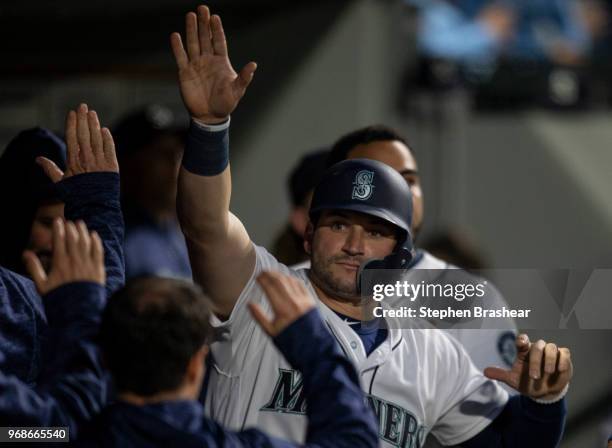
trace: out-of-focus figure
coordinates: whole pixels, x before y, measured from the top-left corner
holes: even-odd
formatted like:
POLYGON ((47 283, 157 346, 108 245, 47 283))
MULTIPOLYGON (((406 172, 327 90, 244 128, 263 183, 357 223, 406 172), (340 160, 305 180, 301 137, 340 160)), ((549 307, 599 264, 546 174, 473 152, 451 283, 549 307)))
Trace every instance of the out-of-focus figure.
POLYGON ((419 45, 423 53, 431 57, 455 60, 476 66, 492 62, 501 57, 513 60, 541 60, 563 65, 579 64, 590 51, 594 23, 589 3, 573 0, 433 0, 427 1, 413 0, 422 10, 419 29, 419 45))
POLYGON ((124 246, 127 278, 142 275, 154 275, 170 277, 191 278, 191 272, 185 243, 176 218, 176 202, 177 178, 184 145, 185 130, 175 125, 173 111, 158 105, 149 105, 126 116, 114 127, 114 134, 121 171, 122 195, 122 204, 126 226, 126 234, 124 246))
POLYGON ((45 157, 53 161, 61 170, 65 170, 66 158, 66 148, 64 142, 49 130, 36 127, 21 132, 10 142, 0 158, 0 204, 5 214, 0 221, 0 265, 22 275, 27 275, 22 259, 23 250, 28 249, 34 252, 41 261, 45 270, 49 270, 52 246, 52 224, 55 217, 64 217, 64 204, 60 201, 56 187, 36 162, 36 157, 45 157))
POLYGON ((294 265, 306 261, 309 257, 304 250, 304 241, 303 237, 308 221, 308 212, 314 188, 317 184, 326 168, 326 161, 328 154, 328 149, 318 149, 303 156, 291 172, 287 184, 290 195, 291 207, 288 222, 273 244, 273 253, 283 264, 294 265))
POLYGON ((418 80, 420 85, 437 88, 466 83, 477 88, 477 106, 508 107, 523 104, 541 103, 546 105, 566 107, 580 105, 588 95, 587 88, 588 69, 592 64, 591 58, 598 41, 604 36, 608 18, 604 4, 598 0, 406 0, 418 9, 417 43, 421 58, 418 80))

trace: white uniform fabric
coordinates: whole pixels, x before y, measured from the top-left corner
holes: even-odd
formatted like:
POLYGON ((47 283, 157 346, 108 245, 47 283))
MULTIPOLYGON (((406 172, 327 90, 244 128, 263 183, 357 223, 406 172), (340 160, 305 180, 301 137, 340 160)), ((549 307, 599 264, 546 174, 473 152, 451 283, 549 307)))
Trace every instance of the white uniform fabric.
MULTIPOLYGON (((516 355, 515 341, 517 333, 516 323, 508 317, 501 325, 498 319, 495 324, 496 328, 484 328, 489 321, 485 319, 481 320, 482 327, 478 329, 470 328, 462 328, 461 324, 444 330, 458 340, 470 355, 473 362, 481 371, 490 366, 511 367, 516 355)), ((422 251, 423 255, 415 265, 410 270, 427 269, 434 270, 455 269, 459 268, 435 257, 426 251, 422 251)), ((483 300, 489 309, 501 309, 509 306, 501 294, 492 284, 488 283, 486 290, 486 295, 483 300)), ((462 271, 466 278, 466 283, 474 283, 474 276, 466 271, 462 271)), ((435 326, 435 322, 430 322, 435 326)))
MULTIPOLYGON (((513 319, 508 318, 501 324, 497 319, 495 329, 487 328, 463 328, 460 323, 452 328, 442 329, 459 341, 470 356, 473 362, 480 371, 490 366, 511 367, 516 355, 515 341, 517 333, 517 326, 513 319)), ((419 250, 420 259, 409 269, 413 270, 422 269, 439 270, 450 269, 461 269, 456 266, 448 263, 423 250, 419 250)), ((503 296, 490 282, 485 290, 486 294, 484 301, 489 309, 501 309, 510 307, 503 296)), ((310 262, 306 261, 290 267, 296 270, 310 268, 310 262)), ((473 275, 463 270, 467 283, 475 283, 473 275)), ((510 393, 517 393, 514 390, 504 385, 510 393)), ((481 324, 486 324, 487 320, 481 320, 481 324)), ((435 328, 437 322, 430 322, 435 328)), ((410 271, 408 271, 406 279, 409 279, 410 271)))
MULTIPOLYGON (((379 420, 381 447, 421 447, 430 432, 444 445, 455 445, 471 438, 487 426, 503 408, 508 398, 506 391, 479 373, 459 343, 440 330, 430 329, 414 330, 399 329, 392 320, 387 320, 388 339, 367 357, 359 336, 334 312, 318 301, 319 312, 346 355, 351 359, 359 373, 364 391, 379 420)), ((214 359, 206 396, 206 411, 209 416, 232 429, 238 430, 255 426, 273 435, 299 442, 304 442, 306 425, 305 406, 299 373, 294 371, 251 317, 246 305, 250 300, 261 304, 268 311, 269 306, 255 280, 258 274, 265 270, 279 271, 301 279, 316 298, 306 270, 295 271, 280 263, 262 247, 256 246, 256 265, 252 276, 242 292, 228 321, 215 321, 216 337, 211 347, 214 359)))

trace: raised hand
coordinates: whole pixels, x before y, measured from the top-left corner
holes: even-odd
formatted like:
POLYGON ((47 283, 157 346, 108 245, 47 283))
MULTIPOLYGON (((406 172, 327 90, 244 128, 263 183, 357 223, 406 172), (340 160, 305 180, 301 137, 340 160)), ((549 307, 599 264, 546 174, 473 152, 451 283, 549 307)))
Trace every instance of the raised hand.
POLYGON ((517 352, 517 358, 510 371, 495 367, 489 367, 484 370, 484 374, 489 378, 501 381, 525 395, 535 398, 548 399, 558 395, 570 381, 573 373, 573 368, 568 348, 559 348, 553 343, 547 343, 543 340, 539 340, 535 343, 530 343, 527 334, 521 334, 516 338, 517 352))
POLYGON ((186 36, 187 52, 184 47, 179 33, 171 33, 171 45, 178 68, 180 90, 184 103, 192 117, 207 124, 213 124, 225 121, 241 99, 252 79, 257 66, 254 62, 250 62, 237 74, 233 68, 229 59, 226 40, 220 17, 216 15, 211 16, 207 6, 198 6, 197 13, 189 12, 186 16, 186 36))
POLYGON ((261 273, 257 279, 258 282, 264 291, 271 306, 274 315, 273 319, 269 319, 258 304, 249 303, 249 308, 254 318, 269 336, 275 337, 294 321, 315 307, 315 301, 301 280, 276 272, 269 271, 261 273))
POLYGON ((67 148, 67 167, 65 173, 60 170, 54 162, 44 157, 40 157, 35 160, 43 169, 47 175, 54 183, 78 174, 94 172, 119 172, 113 139, 108 127, 101 128, 99 120, 96 112, 88 109, 87 104, 81 104, 76 111, 68 111, 65 128, 65 136, 67 148))
POLYGON ((36 286, 39 294, 43 295, 60 286, 70 283, 82 281, 94 282, 104 285, 105 281, 104 252, 100 237, 94 232, 90 233, 84 223, 80 221, 76 223, 56 219, 53 224, 53 249, 51 269, 47 275, 38 257, 31 251, 24 251, 24 262, 28 271, 36 286))

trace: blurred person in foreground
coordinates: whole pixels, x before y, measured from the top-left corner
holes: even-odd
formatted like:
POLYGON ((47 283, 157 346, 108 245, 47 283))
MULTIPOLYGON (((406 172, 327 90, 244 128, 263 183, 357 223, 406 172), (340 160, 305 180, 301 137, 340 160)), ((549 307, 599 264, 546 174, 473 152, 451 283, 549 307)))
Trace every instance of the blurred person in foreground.
MULTIPOLYGON (((248 429, 237 432, 228 431, 204 415, 203 406, 197 401, 205 374, 205 362, 213 332, 210 322, 213 306, 198 287, 183 280, 146 277, 132 280, 110 299, 103 316, 100 338, 104 358, 113 377, 118 392, 117 401, 104 410, 79 442, 77 446, 126 447, 295 447, 300 445, 271 437, 256 429, 248 429)), ((374 418, 365 403, 355 370, 330 337, 315 308, 315 302, 300 281, 276 272, 266 272, 259 275, 258 283, 267 293, 273 316, 269 317, 258 305, 251 305, 251 312, 263 330, 273 339, 276 346, 303 375, 303 382, 308 400, 308 436, 304 446, 337 448, 377 447, 377 439, 374 418), (309 335, 307 342, 303 337, 304 333, 309 335)))
POLYGON ((314 188, 318 183, 326 167, 326 161, 328 154, 328 149, 321 149, 307 153, 301 158, 291 172, 287 182, 291 203, 291 209, 287 223, 274 242, 272 252, 282 264, 295 265, 306 261, 310 258, 305 251, 303 245, 304 234, 308 223, 308 212, 314 188))
MULTIPOLYGON (((122 248, 123 238, 123 224, 119 202, 119 175, 112 137, 108 128, 101 128, 97 113, 81 103, 78 109, 67 114, 65 133, 67 153, 65 170, 62 164, 62 145, 45 130, 28 131, 13 142, 20 142, 8 152, 0 165, 3 172, 0 182, 6 182, 1 193, 7 202, 0 203, 10 215, 1 223, 9 226, 12 211, 22 227, 16 230, 15 241, 0 247, 0 252, 13 260, 10 264, 21 272, 21 263, 14 259, 17 253, 28 248, 38 255, 44 268, 49 269, 53 259, 48 256, 48 249, 52 247, 47 217, 42 225, 28 223, 36 213, 36 185, 46 185, 39 191, 54 191, 53 206, 58 214, 74 221, 81 220, 100 235, 105 249, 105 264, 107 272, 106 290, 108 295, 124 283, 124 268, 122 248), (28 242, 31 233, 46 236, 35 240, 45 242, 37 245, 28 242), (12 171, 25 173, 23 178, 10 175, 12 171), (50 181, 43 181, 40 175, 43 171, 50 181)), ((35 384, 49 351, 46 345, 48 326, 44 305, 31 280, 0 265, 0 351, 3 355, 0 366, 5 374, 13 375, 31 385, 35 384)), ((2 234, 4 240, 11 235, 2 234)))
POLYGON ((185 130, 175 126, 173 111, 160 105, 148 105, 125 116, 113 129, 121 170, 122 206, 125 219, 126 231, 124 247, 127 278, 143 275, 154 275, 191 279, 191 273, 186 246, 176 218, 176 186, 179 166, 183 151, 185 130))
POLYGON ((26 251, 24 255, 25 264, 43 301, 48 323, 48 346, 55 349, 46 353, 37 386, 32 386, 0 369, 0 420, 4 426, 67 427, 69 439, 74 440, 80 427, 102 410, 106 395, 106 385, 98 351, 95 343, 106 298, 104 287, 105 280, 104 251, 101 239, 95 232, 90 233, 82 221, 75 223, 56 218, 53 223, 52 238, 53 244, 51 269, 45 270, 39 257, 33 251, 26 251))

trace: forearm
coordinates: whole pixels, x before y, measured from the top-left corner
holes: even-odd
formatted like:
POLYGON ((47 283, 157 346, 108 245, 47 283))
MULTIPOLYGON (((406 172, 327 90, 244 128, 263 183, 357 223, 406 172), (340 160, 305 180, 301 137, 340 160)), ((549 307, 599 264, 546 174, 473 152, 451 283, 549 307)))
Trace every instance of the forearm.
POLYGON ((229 166, 229 122, 215 126, 206 126, 192 121, 189 130, 179 179, 177 204, 179 218, 186 237, 201 244, 205 244, 210 241, 216 241, 227 233, 229 225, 229 209, 231 193, 231 176, 229 166))
POLYGON ((50 343, 46 348, 46 358, 37 388, 32 388, 15 378, 0 373, 0 422, 18 426, 69 426, 71 439, 76 436, 77 427, 100 412, 105 402, 106 386, 99 353, 94 341, 105 302, 105 293, 103 287, 97 284, 81 282, 67 285, 59 288, 44 296, 45 304, 50 326, 50 343))
POLYGON ((525 396, 519 395, 510 398, 504 409, 494 421, 476 436, 460 445, 466 448, 497 447, 510 448, 545 448, 558 446, 563 433, 566 411, 565 398, 554 404, 539 404, 525 396))
POLYGON ((90 231, 97 231, 104 245, 105 266, 107 275, 106 286, 108 296, 125 283, 125 265, 123 253, 124 226, 119 197, 119 174, 112 172, 94 172, 73 176, 61 181, 58 185, 62 198, 65 203, 65 217, 69 220, 83 220, 90 231))
POLYGON ((289 362, 302 372, 304 389, 307 403, 308 426, 307 433, 307 446, 330 447, 378 447, 376 424, 370 409, 366 405, 357 374, 351 363, 339 352, 336 342, 326 329, 317 312, 313 310, 292 324, 275 339, 275 343, 289 362))

